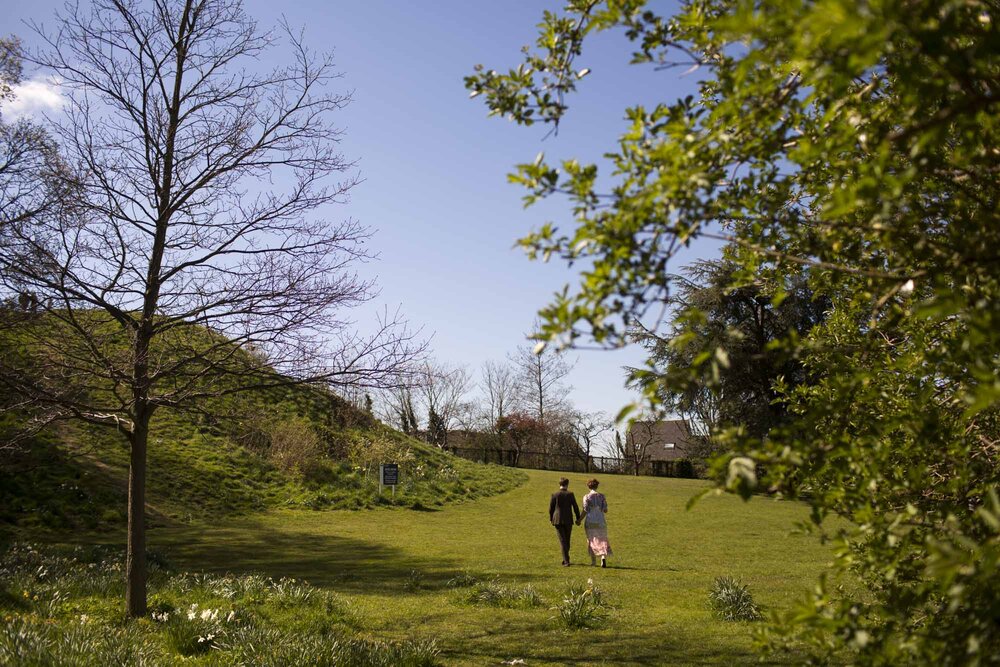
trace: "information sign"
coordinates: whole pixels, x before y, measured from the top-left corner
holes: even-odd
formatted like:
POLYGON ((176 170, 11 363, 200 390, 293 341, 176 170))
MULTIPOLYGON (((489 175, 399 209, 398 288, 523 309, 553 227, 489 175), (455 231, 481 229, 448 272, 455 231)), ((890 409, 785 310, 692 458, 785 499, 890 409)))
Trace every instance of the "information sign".
POLYGON ((381 476, 381 484, 385 486, 394 486, 398 484, 399 476, 399 468, 398 464, 384 464, 380 466, 381 476))

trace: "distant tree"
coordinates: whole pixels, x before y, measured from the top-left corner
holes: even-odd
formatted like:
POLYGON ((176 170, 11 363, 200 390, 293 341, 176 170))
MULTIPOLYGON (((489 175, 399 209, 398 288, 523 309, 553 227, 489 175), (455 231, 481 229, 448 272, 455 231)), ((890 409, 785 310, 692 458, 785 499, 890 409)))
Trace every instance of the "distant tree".
POLYGON ((587 471, 589 472, 591 467, 594 453, 599 444, 602 435, 611 431, 614 425, 607 415, 602 412, 575 412, 572 417, 571 426, 571 433, 576 443, 576 453, 584 462, 587 471))
POLYGON ((441 447, 446 446, 448 432, 456 426, 463 409, 465 398, 471 387, 472 380, 467 368, 463 366, 454 366, 428 360, 422 365, 417 390, 428 416, 428 435, 429 441, 441 447))
POLYGON ((617 455, 625 461, 634 475, 639 475, 643 465, 650 459, 651 449, 656 440, 656 419, 634 420, 629 424, 624 439, 616 431, 615 445, 617 455))
POLYGON ((782 344, 789 336, 804 337, 823 320, 831 306, 828 298, 815 296, 808 286, 806 273, 793 274, 783 281, 780 291, 755 279, 741 285, 737 277, 740 266, 728 259, 700 261, 688 267, 683 276, 676 276, 669 302, 674 308, 674 320, 668 331, 661 335, 637 325, 632 338, 647 350, 647 367, 628 369, 628 384, 656 397, 661 410, 701 424, 712 435, 721 427, 740 427, 753 438, 761 438, 786 419, 786 404, 779 399, 778 382, 785 388, 795 388, 807 380, 805 366, 782 344), (721 357, 714 374, 692 377, 689 370, 696 365, 696 358, 707 350, 721 357))
POLYGON ((126 607, 131 618, 146 615, 146 466, 151 419, 158 410, 195 408, 207 397, 293 383, 315 382, 338 386, 378 386, 391 381, 418 348, 398 317, 387 313, 373 333, 361 336, 345 317, 345 309, 365 303, 373 297, 372 284, 357 278, 351 266, 369 256, 363 244, 370 234, 356 222, 333 223, 322 217, 358 182, 351 163, 336 151, 342 134, 330 120, 350 99, 326 90, 334 75, 329 57, 313 55, 290 30, 261 32, 237 0, 173 0, 144 4, 98 0, 87 5, 67 4, 53 34, 36 27, 45 47, 30 60, 59 79, 68 107, 50 127, 74 173, 78 194, 72 205, 34 218, 30 227, 7 226, 0 252, 0 285, 5 292, 31 290, 44 308, 16 330, 24 355, 0 360, 0 379, 49 418, 74 418, 113 429, 125 438, 130 451, 126 561, 126 607), (266 64, 280 58, 279 43, 286 45, 291 64, 272 68, 266 64))
POLYGON ((427 441, 442 448, 447 445, 448 428, 444 417, 438 413, 431 407, 428 411, 428 416, 427 441))
POLYGON ((481 372, 480 389, 485 399, 483 407, 484 421, 489 432, 497 436, 497 424, 514 408, 517 398, 517 384, 514 367, 508 361, 487 361, 482 365, 481 372))
POLYGON ((514 452, 514 458, 510 464, 517 466, 520 462, 522 454, 527 451, 531 451, 544 437, 544 428, 541 422, 533 416, 522 412, 513 412, 498 420, 497 431, 506 443, 510 445, 514 452))
MULTIPOLYGON (((0 246, 16 260, 25 263, 36 263, 45 259, 36 249, 18 243, 17 238, 35 232, 34 223, 43 215, 55 215, 57 209, 70 207, 76 195, 72 175, 60 157, 55 143, 43 127, 27 118, 8 120, 2 116, 4 104, 15 99, 14 87, 22 80, 23 55, 20 42, 16 37, 0 38, 0 246)), ((10 286, 17 296, 12 300, 22 311, 38 309, 38 298, 30 284, 26 282, 10 286)), ((40 246, 52 240, 39 237, 36 241, 40 246)))
POLYGON ((379 392, 378 411, 380 418, 387 423, 392 425, 405 434, 416 435, 420 428, 414 405, 412 384, 418 381, 419 377, 416 373, 408 376, 397 376, 394 386, 389 387, 379 392))
POLYGON ((570 388, 564 383, 575 364, 550 347, 537 348, 525 345, 521 347, 509 358, 515 369, 515 376, 520 410, 532 414, 536 420, 541 430, 541 448, 547 452, 550 432, 554 431, 559 423, 555 416, 568 408, 567 398, 570 388))

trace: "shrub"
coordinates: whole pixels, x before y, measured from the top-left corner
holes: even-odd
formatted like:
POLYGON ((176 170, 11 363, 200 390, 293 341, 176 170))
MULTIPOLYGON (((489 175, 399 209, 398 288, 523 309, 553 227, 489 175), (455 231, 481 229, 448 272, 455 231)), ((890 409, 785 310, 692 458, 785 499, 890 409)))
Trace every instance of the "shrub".
POLYGON ((756 621, 762 618, 761 608, 754 600, 747 587, 731 577, 717 577, 709 594, 710 604, 716 616, 724 620, 733 621, 756 621))
MULTIPOLYGON (((351 441, 348 449, 350 462, 361 470, 366 478, 377 476, 379 464, 394 462, 399 464, 405 469, 406 464, 414 460, 415 456, 409 447, 402 444, 387 436, 378 434, 370 434, 369 436, 357 438, 351 441)), ((407 475, 403 475, 404 482, 407 475)))
POLYGON ((268 459, 276 467, 286 472, 307 473, 323 455, 323 446, 317 434, 306 419, 297 418, 279 421, 268 427, 267 433, 270 444, 268 451, 268 459))
POLYGON ((604 608, 605 603, 603 591, 595 585, 592 579, 588 579, 587 586, 577 585, 570 586, 565 597, 559 605, 553 608, 557 613, 557 619, 567 628, 576 630, 594 627, 607 618, 607 614, 604 608))

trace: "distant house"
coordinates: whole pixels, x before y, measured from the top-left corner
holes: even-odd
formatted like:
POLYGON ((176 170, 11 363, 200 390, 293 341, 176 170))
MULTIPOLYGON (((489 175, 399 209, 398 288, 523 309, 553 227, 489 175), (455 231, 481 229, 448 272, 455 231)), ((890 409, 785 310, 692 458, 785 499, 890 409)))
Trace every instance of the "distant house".
POLYGON ((627 434, 625 446, 630 457, 650 464, 654 475, 670 474, 673 461, 692 458, 699 449, 700 436, 693 434, 688 420, 676 419, 674 420, 636 421, 631 425, 627 434))

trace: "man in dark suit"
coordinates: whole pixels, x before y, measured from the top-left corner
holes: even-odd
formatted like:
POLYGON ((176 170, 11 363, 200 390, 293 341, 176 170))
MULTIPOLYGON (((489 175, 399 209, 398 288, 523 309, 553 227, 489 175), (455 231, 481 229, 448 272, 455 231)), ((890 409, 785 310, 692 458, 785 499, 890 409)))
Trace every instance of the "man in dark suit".
POLYGON ((579 523, 581 515, 577 502, 573 493, 568 491, 569 479, 561 478, 559 482, 559 490, 551 496, 549 512, 551 522, 555 527, 559 537, 563 558, 562 566, 570 566, 570 558, 569 554, 571 533, 574 522, 579 523))

